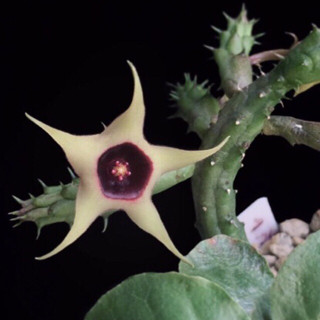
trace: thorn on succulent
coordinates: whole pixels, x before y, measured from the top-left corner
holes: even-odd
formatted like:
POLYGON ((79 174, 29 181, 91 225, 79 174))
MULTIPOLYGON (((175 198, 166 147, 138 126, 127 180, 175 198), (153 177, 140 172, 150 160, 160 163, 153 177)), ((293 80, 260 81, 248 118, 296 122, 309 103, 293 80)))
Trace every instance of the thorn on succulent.
POLYGON ((213 161, 210 161, 210 166, 214 166, 215 165, 215 161, 211 160, 213 161))
POLYGON ((271 118, 271 116, 269 114, 267 117, 267 120, 270 120, 271 118))
POLYGON ((264 76, 267 74, 264 73, 260 64, 257 64, 258 70, 259 68, 260 76, 264 76))
POLYGON ((284 108, 284 104, 282 100, 279 101, 279 102, 282 107, 283 108, 284 108))
POLYGON ((14 221, 21 220, 21 217, 19 216, 17 217, 11 218, 10 221, 14 221))
POLYGON ((75 173, 73 171, 70 167, 67 167, 67 169, 72 179, 75 179, 76 177, 75 173))
POLYGON ((41 179, 38 179, 38 181, 44 190, 48 187, 47 186, 41 179))
POLYGON ((237 229, 238 227, 238 226, 235 220, 233 218, 232 220, 231 218, 230 223, 236 227, 237 229))
POLYGON ((292 37, 293 39, 293 43, 290 48, 292 49, 293 48, 299 43, 299 40, 296 34, 290 32, 286 32, 284 33, 292 37))
POLYGON ((20 211, 18 210, 14 210, 16 211, 9 212, 8 215, 19 215, 20 213, 20 211))
POLYGON ((25 201, 21 199, 14 195, 12 195, 13 198, 18 204, 23 205, 25 201))
POLYGON ((212 25, 211 28, 216 32, 219 34, 223 31, 222 30, 212 25))
POLYGON ((175 100, 174 101, 179 99, 179 97, 176 92, 171 92, 170 95, 171 100, 175 100))
POLYGON ((40 236, 41 232, 41 228, 42 229, 38 224, 36 224, 37 230, 36 236, 36 240, 38 240, 40 236))
POLYGON ((32 200, 35 199, 35 196, 30 193, 28 193, 31 200, 32 198, 32 200))
POLYGON ((204 45, 204 47, 210 51, 215 51, 215 48, 211 46, 207 45, 204 45))
POLYGON ((19 222, 13 225, 12 228, 15 228, 21 225, 22 223, 22 221, 19 221, 19 222))
POLYGON ((234 191, 236 195, 238 192, 238 190, 236 189, 234 191))
POLYGON ((227 21, 232 21, 233 19, 225 12, 223 12, 223 14, 227 21))
POLYGON ((244 164, 242 162, 240 166, 242 169, 244 166, 244 164))
POLYGON ((254 35, 254 38, 257 39, 262 37, 267 33, 264 32, 254 35))
POLYGON ((281 60, 285 59, 286 58, 282 55, 278 53, 274 52, 274 55, 281 60))
POLYGON ((104 130, 108 127, 103 123, 105 122, 100 121, 102 122, 100 122, 103 127, 103 131, 104 130))
POLYGON ((106 230, 108 225, 108 219, 103 217, 103 225, 102 232, 103 234, 106 230))

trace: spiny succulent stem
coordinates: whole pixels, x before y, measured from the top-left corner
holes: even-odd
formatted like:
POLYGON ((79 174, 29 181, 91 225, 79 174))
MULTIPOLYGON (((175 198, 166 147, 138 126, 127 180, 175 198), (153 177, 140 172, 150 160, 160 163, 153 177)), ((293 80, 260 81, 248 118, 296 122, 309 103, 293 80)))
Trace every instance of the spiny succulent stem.
POLYGON ((303 144, 316 150, 320 152, 320 123, 318 122, 307 121, 287 116, 271 116, 270 119, 266 120, 263 127, 262 133, 266 135, 273 135, 280 136, 284 138, 292 145, 299 144, 303 144))
POLYGON ((225 105, 219 114, 219 118, 216 124, 209 129, 202 142, 202 148, 209 148, 227 136, 231 136, 230 141, 215 155, 197 165, 192 180, 194 199, 196 208, 197 226, 203 238, 211 237, 216 234, 223 233, 241 239, 245 238, 243 227, 236 219, 235 194, 233 187, 234 180, 242 162, 244 153, 256 136, 261 133, 265 120, 269 117, 275 106, 285 95, 289 91, 301 85, 319 80, 320 76, 320 33, 319 29, 314 29, 308 37, 292 50, 284 60, 266 76, 262 76, 240 92, 234 95, 225 105), (214 166, 209 165, 211 161, 215 162, 214 166), (240 124, 235 123, 241 118, 240 124), (203 207, 207 208, 204 213, 203 207))

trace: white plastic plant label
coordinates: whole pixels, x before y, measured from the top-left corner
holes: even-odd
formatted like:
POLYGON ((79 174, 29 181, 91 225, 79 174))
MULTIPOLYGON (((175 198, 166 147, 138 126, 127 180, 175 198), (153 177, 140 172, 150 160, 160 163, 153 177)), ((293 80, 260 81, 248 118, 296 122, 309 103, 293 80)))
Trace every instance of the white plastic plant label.
POLYGON ((245 232, 249 242, 254 246, 259 247, 266 241, 274 235, 278 230, 278 225, 276 221, 267 198, 266 197, 262 197, 253 202, 253 203, 242 212, 238 216, 239 221, 244 222, 245 232))

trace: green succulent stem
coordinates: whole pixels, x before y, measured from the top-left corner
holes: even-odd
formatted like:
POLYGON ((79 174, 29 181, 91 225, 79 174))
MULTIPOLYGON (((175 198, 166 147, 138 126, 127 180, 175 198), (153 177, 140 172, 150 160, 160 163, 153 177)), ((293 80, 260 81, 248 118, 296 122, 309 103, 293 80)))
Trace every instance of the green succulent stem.
POLYGON ((252 81, 252 69, 250 60, 248 56, 244 54, 233 55, 226 50, 221 48, 214 50, 214 58, 219 67, 219 72, 221 80, 221 87, 229 98, 234 94, 238 92, 243 88, 249 85, 252 81))
POLYGON ((302 144, 314 149, 320 151, 320 122, 307 121, 287 116, 272 116, 265 121, 262 133, 266 135, 280 136, 287 140, 291 145, 302 144))
MULTIPOLYGON (((72 181, 67 184, 62 184, 55 186, 48 186, 40 180, 39 181, 43 188, 43 193, 36 197, 32 196, 30 199, 22 200, 14 196, 13 197, 22 207, 18 210, 8 214, 16 216, 10 220, 17 222, 14 226, 19 226, 21 223, 29 221, 35 223, 37 227, 37 237, 39 237, 41 230, 44 226, 60 222, 66 222, 71 226, 74 220, 75 210, 75 201, 80 180, 71 173, 72 181)), ((165 173, 160 178, 155 185, 153 190, 153 194, 159 193, 179 183, 184 181, 192 176, 194 171, 194 165, 190 165, 183 168, 165 173)), ((104 225, 103 232, 106 229, 109 216, 116 211, 109 211, 102 214, 102 218, 104 219, 104 225)))
POLYGON ((245 152, 257 135, 261 133, 265 122, 275 107, 289 90, 293 90, 302 85, 316 81, 320 79, 320 29, 314 28, 310 35, 298 45, 268 74, 259 78, 251 84, 232 96, 220 112, 217 123, 209 129, 203 139, 201 148, 205 149, 213 146, 228 136, 231 137, 228 143, 215 155, 197 165, 192 180, 193 191, 197 218, 196 226, 203 238, 208 238, 220 233, 226 234, 239 239, 245 239, 245 235, 243 225, 239 223, 236 217, 234 182, 236 175, 241 167, 245 152))
POLYGON ((202 139, 212 123, 213 125, 217 120, 218 114, 221 108, 219 101, 212 96, 210 92, 210 86, 207 86, 207 80, 200 85, 197 81, 197 76, 192 80, 189 74, 185 74, 185 83, 176 85, 171 93, 171 97, 179 109, 171 118, 179 117, 186 121, 189 125, 188 131, 196 133, 202 139))
POLYGON ((226 15, 227 22, 227 26, 226 30, 220 32, 220 45, 218 49, 213 49, 214 58, 218 65, 221 82, 221 87, 229 98, 243 88, 249 85, 252 81, 252 69, 249 54, 253 46, 256 42, 255 39, 256 37, 252 35, 252 29, 257 20, 247 20, 247 12, 244 6, 238 17, 234 19, 226 15))

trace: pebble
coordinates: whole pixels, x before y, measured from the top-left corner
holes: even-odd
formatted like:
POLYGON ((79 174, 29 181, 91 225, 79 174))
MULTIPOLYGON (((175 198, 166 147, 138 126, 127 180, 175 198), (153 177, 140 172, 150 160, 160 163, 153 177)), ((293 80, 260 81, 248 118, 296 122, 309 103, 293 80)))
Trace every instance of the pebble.
POLYGON ((280 232, 272 237, 270 242, 269 249, 270 253, 277 256, 277 257, 281 257, 289 255, 293 249, 293 242, 290 236, 284 232, 280 232))
POLYGON ((272 244, 271 246, 270 244, 270 252, 278 257, 283 257, 287 256, 291 253, 294 248, 293 246, 289 246, 283 245, 272 244))
POLYGON ((320 209, 316 211, 313 216, 311 220, 310 227, 311 231, 315 232, 319 230, 320 230, 320 209))
POLYGON ((266 260, 269 266, 273 266, 275 263, 277 259, 276 256, 272 255, 264 255, 264 257, 266 260))
POLYGON ((274 276, 277 276, 278 271, 277 270, 273 265, 270 269, 274 276))
POLYGON ((299 219, 292 219, 286 220, 279 224, 279 228, 280 232, 275 234, 272 238, 264 242, 258 249, 259 253, 263 255, 267 262, 269 266, 272 273, 276 276, 279 270, 287 258, 294 248, 304 242, 306 237, 312 232, 320 231, 320 208, 314 214, 309 225, 303 221, 299 219))
POLYGON ((259 253, 262 255, 268 255, 270 252, 269 248, 271 241, 271 239, 267 240, 260 248, 258 248, 259 253))
POLYGON ((279 270, 285 261, 286 261, 287 257, 288 256, 284 256, 276 260, 275 264, 275 268, 279 271, 279 270))
POLYGON ((309 225, 305 222, 299 219, 293 218, 294 219, 285 220, 284 222, 280 223, 280 231, 283 232, 287 233, 289 236, 294 237, 306 238, 310 231, 309 230, 309 225))
POLYGON ((298 237, 292 237, 293 243, 296 247, 297 246, 305 241, 305 239, 298 237))

